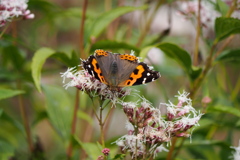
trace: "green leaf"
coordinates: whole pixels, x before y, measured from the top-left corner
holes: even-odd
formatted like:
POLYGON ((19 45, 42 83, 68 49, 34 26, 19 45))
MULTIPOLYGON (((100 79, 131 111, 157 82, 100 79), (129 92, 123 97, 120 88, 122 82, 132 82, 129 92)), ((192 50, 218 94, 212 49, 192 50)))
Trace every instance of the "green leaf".
POLYGON ((102 14, 98 17, 96 19, 90 26, 89 30, 90 36, 89 38, 94 37, 98 37, 101 33, 114 19, 118 18, 118 17, 130 12, 138 10, 143 10, 147 8, 147 6, 133 7, 129 6, 126 6, 122 7, 118 7, 102 14))
POLYGON ((221 0, 217 0, 217 5, 219 9, 219 11, 220 11, 222 15, 226 15, 229 9, 229 7, 226 3, 221 0))
POLYGON ((48 119, 48 115, 46 111, 45 110, 38 113, 37 114, 35 119, 32 124, 33 126, 38 124, 38 122, 42 121, 44 119, 48 119))
POLYGON ((92 125, 93 124, 93 120, 92 117, 91 117, 86 113, 80 110, 77 112, 77 114, 78 118, 82 119, 86 121, 92 125))
POLYGON ((3 109, 0 108, 0 119, 3 113, 3 109))
POLYGON ((215 145, 224 146, 228 146, 225 142, 217 140, 197 140, 195 141, 186 141, 184 142, 184 146, 192 147, 195 146, 203 145, 208 146, 215 145))
POLYGON ((101 149, 99 148, 98 144, 92 143, 84 143, 79 140, 78 137, 74 136, 75 141, 80 145, 82 149, 86 152, 90 159, 97 159, 99 155, 102 155, 101 149))
POLYGON ((168 43, 162 43, 155 46, 157 47, 163 51, 167 56, 173 59, 178 62, 179 66, 180 65, 190 78, 192 80, 196 79, 200 74, 201 72, 201 68, 192 67, 192 63, 191 58, 188 52, 186 51, 174 44, 168 43))
POLYGON ((230 106, 212 106, 208 108, 208 111, 216 111, 230 114, 234 115, 238 117, 240 117, 240 110, 236 108, 234 108, 230 106))
POLYGON ((146 58, 148 53, 151 49, 155 47, 156 46, 149 46, 144 48, 143 48, 139 54, 139 58, 140 57, 144 59, 146 58))
POLYGON ((4 89, 0 89, 0 100, 3 99, 10 98, 17 95, 22 94, 24 94, 26 92, 22 90, 18 90, 4 89))
POLYGON ((25 64, 24 53, 19 50, 20 49, 15 46, 8 46, 4 48, 3 49, 3 54, 4 52, 3 56, 4 62, 2 63, 5 63, 9 61, 10 61, 12 65, 13 65, 16 70, 21 70, 24 64, 25 64))
POLYGON ((22 124, 15 118, 10 117, 10 116, 3 111, 2 114, 1 118, 1 122, 4 121, 8 122, 9 123, 13 125, 11 126, 13 126, 23 133, 25 134, 24 128, 22 124))
POLYGON ((58 52, 57 52, 51 56, 51 57, 56 59, 62 62, 68 66, 69 67, 74 67, 79 65, 80 61, 80 60, 77 56, 75 52, 73 51, 71 55, 71 58, 69 58, 69 57, 66 53, 58 52))
POLYGON ((49 118, 54 128, 63 140, 68 140, 70 135, 70 131, 72 118, 73 112, 73 104, 68 95, 65 91, 64 89, 57 87, 50 86, 48 85, 49 86, 44 86, 43 89, 46 96, 46 100, 47 106, 46 110, 49 118))
POLYGON ((127 156, 124 154, 119 154, 115 155, 116 156, 112 159, 114 160, 117 160, 118 159, 122 160, 127 156))
POLYGON ((227 62, 225 61, 235 62, 239 62, 240 60, 240 49, 236 49, 232 50, 229 50, 225 51, 216 58, 216 61, 220 61, 227 62))
POLYGON ((5 160, 10 159, 8 158, 14 155, 14 149, 15 151, 14 147, 15 146, 13 146, 7 142, 3 141, 0 141, 0 158, 1 160, 5 160))
POLYGON ((235 34, 240 33, 240 20, 236 18, 230 18, 220 17, 215 20, 215 26, 216 38, 217 42, 225 38, 226 38, 232 34, 235 34))
POLYGON ((41 70, 43 65, 48 57, 52 56, 55 52, 55 51, 49 48, 41 48, 34 53, 34 58, 33 56, 31 67, 32 75, 34 82, 35 85, 38 91, 41 92, 40 82, 41 78, 41 70))
POLYGON ((91 50, 90 51, 92 52, 97 49, 123 49, 132 50, 138 53, 140 52, 139 48, 135 47, 135 46, 124 42, 120 42, 108 40, 101 40, 103 41, 99 41, 95 43, 91 46, 91 50))

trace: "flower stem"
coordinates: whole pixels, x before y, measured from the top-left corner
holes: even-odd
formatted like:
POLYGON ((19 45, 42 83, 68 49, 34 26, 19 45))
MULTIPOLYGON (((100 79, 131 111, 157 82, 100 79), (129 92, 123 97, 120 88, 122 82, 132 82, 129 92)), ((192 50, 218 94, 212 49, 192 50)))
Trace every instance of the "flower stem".
POLYGON ((210 53, 207 59, 205 67, 198 78, 194 81, 193 86, 191 89, 190 94, 190 98, 193 99, 194 99, 195 95, 197 92, 201 84, 205 78, 209 70, 211 69, 213 60, 213 54, 216 47, 217 42, 216 40, 211 48, 210 53))
POLYGON ((99 115, 100 119, 99 124, 100 124, 101 138, 102 147, 105 148, 104 135, 104 126, 102 114, 103 110, 102 104, 100 107, 100 117, 99 115))
MULTIPOLYGON (((30 153, 31 152, 33 152, 34 148, 31 136, 31 132, 29 124, 27 115, 26 111, 26 107, 25 109, 23 102, 23 99, 21 95, 18 96, 18 101, 21 114, 21 115, 23 122, 25 130, 27 136, 27 140, 30 153)), ((21 86, 20 82, 21 83, 20 81, 18 85, 21 86)))
POLYGON ((198 64, 198 60, 199 46, 199 41, 201 30, 201 12, 200 14, 201 8, 201 0, 198 0, 198 9, 197 22, 196 35, 195 44, 194 55, 194 59, 193 61, 195 66, 199 65, 198 64))
POLYGON ((175 148, 176 140, 177 142, 177 137, 174 137, 172 141, 172 144, 167 156, 167 160, 171 160, 172 158, 173 152, 175 148))
MULTIPOLYGON (((75 104, 73 114, 73 116, 71 130, 71 135, 73 136, 75 134, 76 128, 77 118, 77 114, 79 103, 79 91, 77 88, 76 93, 75 104)), ((68 160, 70 160, 72 156, 72 144, 70 139, 69 145, 67 149, 67 154, 68 160)))
POLYGON ((155 15, 157 12, 159 8, 164 2, 166 0, 159 0, 157 4, 154 9, 154 10, 147 20, 146 24, 143 30, 142 31, 140 36, 136 45, 138 47, 140 47, 146 35, 149 30, 154 17, 155 17, 155 15))
POLYGON ((1 38, 8 28, 9 24, 7 24, 2 31, 0 35, 0 40, 1 38))
POLYGON ((79 45, 80 49, 80 55, 81 55, 80 57, 84 59, 85 59, 87 55, 86 54, 84 50, 84 26, 86 17, 86 13, 88 2, 88 0, 84 0, 83 3, 83 7, 81 8, 83 8, 82 12, 82 16, 80 28, 80 41, 79 45))
POLYGON ((230 8, 228 11, 228 14, 227 12, 226 17, 230 17, 234 11, 234 9, 235 11, 238 5, 237 2, 239 0, 233 0, 230 8))

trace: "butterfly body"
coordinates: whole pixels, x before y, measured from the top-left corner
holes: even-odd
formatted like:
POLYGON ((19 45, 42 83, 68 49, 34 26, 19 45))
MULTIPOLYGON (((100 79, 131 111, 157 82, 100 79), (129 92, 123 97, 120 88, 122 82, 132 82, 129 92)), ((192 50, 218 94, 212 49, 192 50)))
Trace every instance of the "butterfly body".
POLYGON ((160 76, 159 72, 151 70, 144 62, 139 62, 137 57, 133 55, 125 54, 114 54, 110 52, 98 49, 100 50, 95 50, 95 54, 90 56, 87 60, 82 62, 83 66, 84 69, 88 71, 88 73, 97 79, 101 82, 106 84, 107 85, 111 88, 124 87, 128 86, 144 84, 155 80, 159 78, 160 76))

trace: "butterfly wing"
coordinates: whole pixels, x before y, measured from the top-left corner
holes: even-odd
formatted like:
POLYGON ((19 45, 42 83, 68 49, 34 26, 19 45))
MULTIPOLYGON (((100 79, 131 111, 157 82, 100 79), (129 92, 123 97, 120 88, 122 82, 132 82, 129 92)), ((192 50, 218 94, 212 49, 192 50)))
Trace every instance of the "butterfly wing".
POLYGON ((82 61, 82 65, 84 69, 88 71, 88 73, 103 83, 107 84, 106 83, 106 81, 103 75, 102 76, 102 72, 101 68, 100 68, 96 58, 94 57, 96 56, 91 55, 86 61, 82 61))
POLYGON ((121 86, 128 86, 139 85, 154 81, 155 80, 159 78, 160 77, 160 73, 158 71, 154 71, 150 69, 148 65, 143 62, 140 62, 130 75, 128 79, 120 84, 118 85, 121 86))

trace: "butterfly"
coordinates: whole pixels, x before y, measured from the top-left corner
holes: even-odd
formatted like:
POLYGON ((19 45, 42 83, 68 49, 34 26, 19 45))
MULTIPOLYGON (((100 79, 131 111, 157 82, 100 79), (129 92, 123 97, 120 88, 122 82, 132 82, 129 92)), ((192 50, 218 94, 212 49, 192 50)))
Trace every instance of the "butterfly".
POLYGON ((143 84, 154 81, 160 77, 160 73, 157 71, 152 71, 147 64, 143 62, 139 62, 138 58, 136 56, 129 54, 123 54, 113 53, 99 49, 97 51, 96 49, 94 55, 91 55, 87 60, 83 60, 82 63, 83 68, 91 75, 100 81, 108 86, 113 89, 116 88, 143 84))

